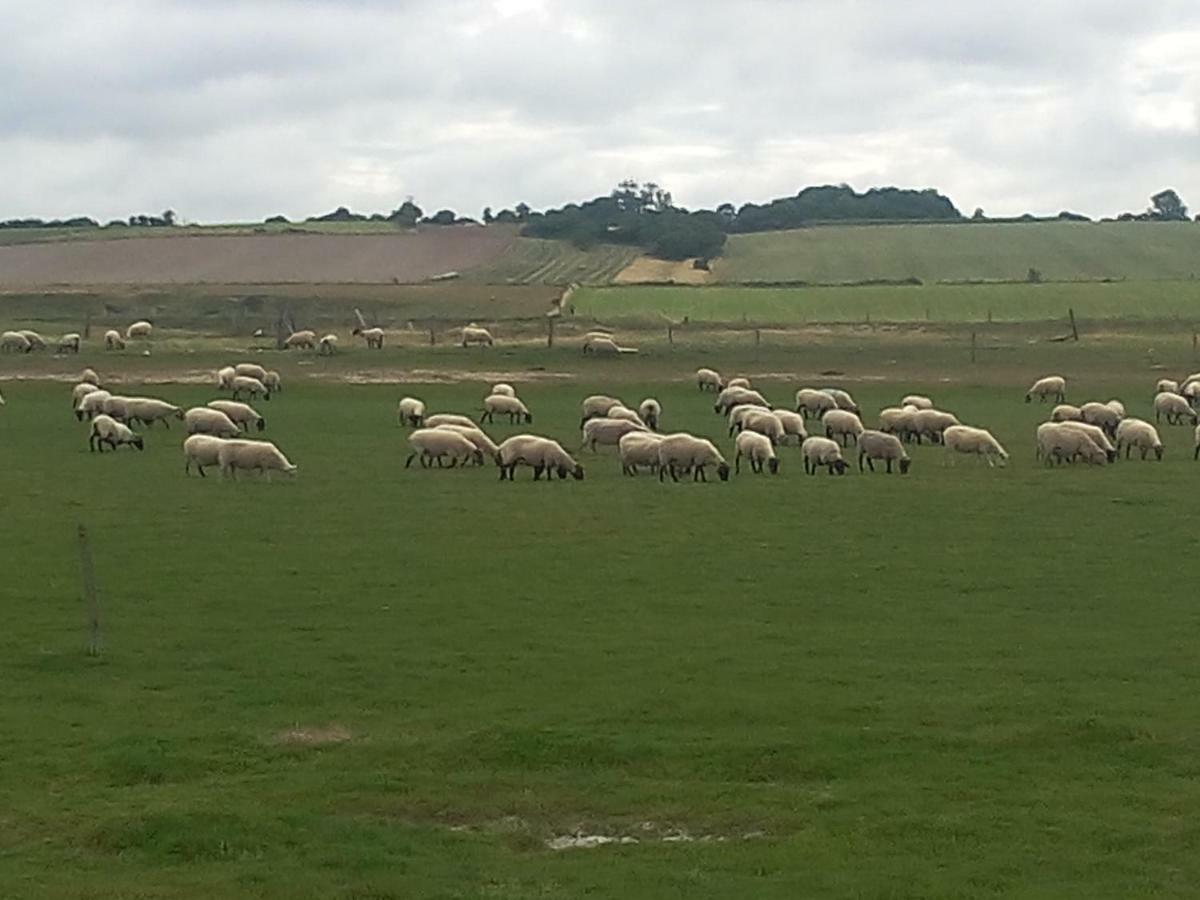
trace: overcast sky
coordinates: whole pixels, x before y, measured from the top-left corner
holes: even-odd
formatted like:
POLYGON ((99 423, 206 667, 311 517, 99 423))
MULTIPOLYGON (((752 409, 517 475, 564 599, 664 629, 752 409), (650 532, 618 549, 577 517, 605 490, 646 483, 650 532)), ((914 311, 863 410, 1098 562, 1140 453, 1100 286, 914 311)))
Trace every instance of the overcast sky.
POLYGON ((624 177, 658 181, 687 207, 766 200, 817 182, 940 188, 968 215, 978 205, 993 215, 1074 210, 1097 216, 1144 208, 1150 194, 1169 185, 1200 210, 1200 4, 1193 0, 573 0, 315 0, 168 2, 0 0, 0 218, 88 214, 106 219, 174 207, 187 221, 248 221, 279 213, 299 217, 347 205, 358 211, 389 211, 410 194, 428 211, 447 206, 468 215, 525 201, 538 208, 605 193, 624 177))

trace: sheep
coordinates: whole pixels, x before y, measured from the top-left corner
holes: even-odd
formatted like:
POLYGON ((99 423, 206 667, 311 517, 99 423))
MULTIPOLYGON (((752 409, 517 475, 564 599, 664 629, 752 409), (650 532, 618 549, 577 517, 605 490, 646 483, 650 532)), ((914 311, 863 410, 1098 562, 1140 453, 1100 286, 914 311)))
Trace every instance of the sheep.
POLYGON ((613 419, 620 419, 642 425, 646 424, 638 413, 633 410, 623 406, 615 406, 610 408, 605 417, 613 419))
POLYGON ((729 424, 729 433, 732 437, 734 433, 742 430, 742 422, 745 416, 753 412, 771 412, 770 408, 756 404, 740 404, 730 409, 728 418, 729 424))
POLYGON ((740 432, 735 441, 735 473, 740 474, 740 460, 744 455, 749 461, 750 467, 753 472, 761 474, 765 465, 769 472, 773 475, 778 473, 779 463, 772 441, 764 435, 750 430, 740 432))
POLYGON ((1076 406, 1065 404, 1059 404, 1054 407, 1051 413, 1049 421, 1054 422, 1077 421, 1082 421, 1082 413, 1080 408, 1076 406))
POLYGON ((609 410, 615 407, 624 407, 622 400, 604 395, 590 395, 583 400, 580 424, 580 429, 588 419, 607 416, 609 410))
POLYGON ((662 412, 661 404, 655 398, 646 398, 639 404, 637 412, 643 422, 653 431, 657 431, 658 429, 662 412))
POLYGON ((185 474, 190 474, 190 466, 194 463, 201 477, 207 477, 204 470, 205 466, 219 466, 219 450, 224 443, 224 439, 208 434, 192 434, 183 441, 183 450, 185 458, 185 474))
POLYGON ((903 441, 911 441, 916 432, 915 421, 915 414, 921 410, 917 406, 909 404, 902 407, 889 407, 880 411, 878 419, 878 430, 884 433, 895 435, 903 441))
POLYGON ((1155 394, 1164 392, 1175 393, 1180 393, 1180 385, 1177 381, 1169 379, 1160 379, 1156 382, 1155 389, 1155 394))
POLYGON ((752 389, 752 385, 749 378, 740 376, 729 379, 724 386, 728 388, 742 388, 748 390, 752 389))
POLYGON ((1101 427, 1110 437, 1114 437, 1121 418, 1111 407, 1103 403, 1093 401, 1083 404, 1080 408, 1081 418, 1083 422, 1101 427))
POLYGON ((821 391, 833 398, 838 409, 847 410, 859 415, 861 411, 858 405, 850 394, 843 390, 835 388, 825 388, 821 391))
POLYGON ((918 410, 913 416, 914 435, 916 442, 920 445, 922 437, 929 437, 932 444, 940 442, 942 434, 946 428, 962 423, 951 413, 934 409, 918 410))
POLYGON ((79 383, 74 386, 72 390, 72 409, 76 409, 81 399, 88 394, 100 390, 97 386, 89 383, 79 383))
POLYGON ((583 337, 581 348, 584 353, 597 352, 598 345, 601 352, 619 352, 614 335, 608 332, 596 331, 588 331, 583 337))
POLYGON ((140 423, 151 427, 155 421, 162 421, 167 429, 170 428, 168 419, 173 417, 178 420, 184 420, 184 411, 179 407, 155 398, 146 398, 138 397, 126 399, 126 421, 131 424, 140 423))
POLYGON ((319 354, 324 355, 332 355, 336 352, 338 341, 338 335, 330 333, 321 337, 319 341, 319 354))
POLYGON ((91 418, 103 411, 103 404, 112 396, 109 391, 100 389, 87 394, 81 398, 75 407, 76 418, 81 421, 87 418, 91 418))
POLYGON ((1141 460, 1145 460, 1148 452, 1153 451, 1155 455, 1156 460, 1161 461, 1163 457, 1164 447, 1155 427, 1146 421, 1135 418, 1125 418, 1118 427, 1116 438, 1116 447, 1118 452, 1123 446, 1127 460, 1133 447, 1139 448, 1141 460))
POLYGON ((279 373, 272 369, 267 369, 267 377, 263 379, 263 385, 267 390, 267 394, 277 394, 283 390, 283 379, 279 377, 279 373))
POLYGON ((126 340, 139 339, 148 339, 151 335, 153 328, 152 324, 145 320, 139 320, 128 326, 125 333, 126 340))
POLYGON ((484 408, 480 420, 480 424, 484 421, 493 422, 495 413, 507 414, 511 424, 521 421, 528 424, 533 422, 533 417, 523 402, 516 398, 502 395, 492 395, 484 399, 484 408))
MULTIPOLYGON (((97 411, 118 420, 123 422, 127 420, 129 414, 127 405, 130 398, 119 395, 110 395, 101 401, 97 411)), ((86 396, 83 403, 87 402, 86 396)))
POLYGON ((784 438, 779 439, 781 443, 789 436, 797 436, 797 445, 801 444, 808 436, 803 417, 799 414, 789 410, 780 410, 771 411, 783 426, 784 438))
POLYGON ((449 457, 451 469, 460 462, 465 466, 469 460, 481 465, 483 461, 483 454, 475 444, 465 436, 452 430, 443 428, 421 428, 412 432, 408 439, 413 451, 405 461, 405 468, 409 468, 413 459, 419 457, 421 466, 429 467, 435 459, 440 468, 444 459, 449 457))
POLYGON ((105 333, 104 338, 105 348, 107 351, 118 350, 123 350, 127 347, 125 340, 118 331, 109 329, 105 333))
POLYGON ((1168 424, 1183 424, 1184 419, 1190 419, 1191 424, 1197 424, 1197 413, 1183 396, 1167 392, 1161 392, 1155 396, 1153 403, 1157 423, 1165 417, 1168 424))
POLYGON ((299 468, 290 462, 274 443, 263 441, 239 439, 224 441, 218 452, 218 461, 223 475, 235 479, 237 469, 257 470, 270 482, 271 471, 281 471, 294 478, 299 468))
POLYGON ((1115 413, 1118 417, 1118 419, 1124 419, 1126 416, 1126 409, 1124 405, 1120 400, 1115 399, 1111 399, 1103 404, 1115 413))
POLYGON ((699 391, 707 391, 718 392, 726 386, 718 372, 710 368, 701 367, 697 369, 695 375, 699 391))
POLYGON ((27 329, 22 329, 17 332, 22 335, 29 341, 32 351, 39 351, 47 349, 47 342, 38 332, 27 329))
POLYGON ((502 395, 512 397, 516 397, 517 395, 515 389, 511 384, 505 383, 498 383, 493 385, 490 392, 491 395, 502 395))
POLYGON ((1038 397, 1040 402, 1045 402, 1047 397, 1053 396, 1058 404, 1065 403, 1066 397, 1066 380, 1060 376, 1047 376, 1036 380, 1025 396, 1025 402, 1031 402, 1034 396, 1038 397))
POLYGON ((948 453, 973 454, 986 461, 989 467, 995 467, 995 460, 999 460, 1001 465, 1007 464, 1009 454, 991 433, 985 429, 961 425, 954 425, 945 429, 942 436, 943 443, 948 453))
POLYGON ((19 332, 11 331, 5 331, 0 336, 0 351, 8 353, 29 353, 33 349, 30 340, 19 332))
POLYGON ((1104 465, 1108 459, 1102 447, 1098 445, 1082 430, 1070 427, 1069 423, 1043 423, 1037 427, 1037 454, 1046 464, 1070 462, 1080 459, 1092 465, 1104 465))
POLYGON ((352 329, 352 335, 361 337, 365 340, 367 349, 382 349, 384 342, 384 330, 378 327, 364 328, 360 326, 352 329))
POLYGON ((305 329, 291 333, 284 341, 284 349, 304 349, 311 350, 316 348, 317 338, 315 331, 305 329))
MULTIPOLYGON (((397 408, 397 417, 399 425, 406 422, 415 428, 421 427, 424 423, 426 409, 425 402, 413 397, 404 397, 399 402, 397 408)), ((474 426, 474 421, 468 420, 474 426)))
POLYGON ((79 376, 79 383, 88 383, 96 386, 100 386, 100 380, 98 375, 95 370, 89 367, 84 369, 79 376))
POLYGON ((550 439, 534 435, 520 434, 507 439, 498 446, 496 459, 500 472, 500 480, 514 480, 516 465, 529 465, 533 470, 533 480, 538 481, 544 472, 549 482, 554 471, 562 481, 570 474, 576 481, 584 479, 584 468, 571 457, 560 444, 550 439))
POLYGON ((693 474, 693 481, 707 481, 706 470, 708 466, 715 466, 720 481, 727 481, 729 476, 729 466, 717 448, 708 440, 686 433, 677 433, 662 437, 658 447, 659 468, 658 475, 660 483, 668 472, 673 481, 677 482, 679 473, 691 470, 693 474))
POLYGON ((489 346, 493 346, 494 340, 490 332, 486 328, 478 327, 475 322, 463 327, 461 333, 461 346, 464 348, 472 345, 489 346))
POLYGON ((494 459, 499 448, 492 439, 476 425, 465 426, 458 424, 441 424, 434 427, 455 432, 465 437, 487 458, 494 459))
POLYGON ((238 400, 243 393, 251 397, 262 396, 265 401, 270 401, 270 393, 264 384, 257 379, 247 376, 235 376, 231 383, 233 400, 238 400))
POLYGON ((251 363, 238 363, 233 367, 233 376, 241 376, 254 378, 265 384, 268 377, 268 372, 262 365, 251 363))
POLYGON ((769 408, 768 403, 760 392, 740 387, 727 388, 719 393, 714 406, 714 411, 725 415, 735 406, 745 404, 754 404, 769 408))
POLYGON ((1200 459, 1200 425, 1198 425, 1194 431, 1194 440, 1195 448, 1193 456, 1194 460, 1200 459))
POLYGON ((478 424, 471 418, 463 415, 444 413, 440 413, 431 415, 424 416, 422 424, 426 427, 440 427, 444 425, 454 425, 478 429, 478 424))
POLYGON ((1200 397, 1200 381, 1193 381, 1183 386, 1180 391, 1181 395, 1185 397, 1191 406, 1196 406, 1200 397))
POLYGON ((584 353, 607 356, 637 354, 638 350, 634 348, 621 346, 610 338, 597 337, 586 343, 583 348, 584 353))
POLYGON ((815 474, 819 466, 826 466, 830 475, 836 474, 844 475, 848 467, 842 455, 840 447, 837 442, 828 438, 813 436, 805 440, 801 447, 804 463, 805 472, 811 475, 815 474))
POLYGON ((618 445, 623 474, 632 476, 637 474, 638 466, 647 466, 653 473, 658 467, 658 448, 664 436, 653 433, 634 430, 627 433, 620 438, 618 445))
POLYGON ((1188 375, 1180 384, 1180 390, 1187 385, 1196 381, 1200 381, 1200 372, 1188 375))
POLYGON ((226 366, 217 370, 216 374, 217 388, 220 390, 232 390, 232 381, 238 374, 234 366, 226 366))
POLYGON ((857 441, 859 435, 863 433, 864 427, 857 414, 848 410, 840 409, 835 409, 827 412, 823 415, 821 421, 824 428, 826 437, 831 438, 840 437, 844 446, 848 446, 851 441, 857 441))
POLYGON ((771 411, 753 409, 741 417, 741 433, 754 432, 767 437, 774 444, 782 443, 786 435, 785 429, 779 418, 771 411))
POLYGON ((1061 423, 1084 433, 1106 453, 1109 462, 1114 462, 1117 458, 1117 450, 1107 434, 1101 427, 1080 421, 1069 421, 1061 423))
POLYGON ((62 354, 70 352, 78 354, 80 350, 82 339, 81 335, 77 333, 70 333, 62 335, 57 343, 56 352, 62 354))
POLYGON ((918 409, 934 409, 935 405, 932 399, 927 396, 911 394, 905 396, 900 403, 900 407, 912 406, 918 409))
POLYGON ((597 445, 608 446, 617 446, 622 436, 633 431, 648 431, 645 425, 623 419, 600 418, 587 420, 582 429, 583 435, 581 449, 587 448, 596 453, 597 445))
POLYGON ((226 416, 243 430, 248 432, 253 425, 260 432, 265 429, 265 418, 252 407, 247 404, 235 401, 225 400, 214 400, 205 404, 208 408, 222 412, 226 416))
POLYGON ((801 388, 795 392, 795 411, 802 414, 805 419, 814 418, 819 419, 824 413, 837 408, 836 402, 828 393, 810 388, 801 388))
POLYGON ((99 451, 103 454, 103 446, 107 443, 111 449, 115 450, 120 445, 128 445, 136 448, 140 451, 145 449, 142 436, 135 433, 126 425, 105 414, 99 414, 92 420, 89 438, 89 449, 93 452, 99 451))
POLYGON ((207 407, 194 407, 187 410, 184 414, 185 431, 188 435, 201 434, 211 435, 223 438, 233 438, 241 436, 241 429, 225 413, 219 410, 207 407))
POLYGON ((864 460, 872 472, 875 472, 873 461, 882 460, 886 462, 886 473, 891 474, 893 461, 898 461, 899 474, 907 474, 911 465, 911 460, 904 448, 900 439, 894 435, 876 430, 864 430, 858 439, 858 467, 861 473, 864 468, 864 460))

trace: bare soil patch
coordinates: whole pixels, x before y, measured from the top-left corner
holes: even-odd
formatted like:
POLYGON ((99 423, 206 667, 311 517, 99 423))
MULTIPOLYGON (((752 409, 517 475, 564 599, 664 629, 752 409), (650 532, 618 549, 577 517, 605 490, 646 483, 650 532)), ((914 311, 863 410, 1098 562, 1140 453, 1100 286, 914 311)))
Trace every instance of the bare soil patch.
POLYGON ((309 746, 323 746, 341 743, 351 740, 352 736, 351 732, 343 726, 335 724, 320 726, 297 726, 280 732, 275 735, 275 740, 279 743, 309 746))

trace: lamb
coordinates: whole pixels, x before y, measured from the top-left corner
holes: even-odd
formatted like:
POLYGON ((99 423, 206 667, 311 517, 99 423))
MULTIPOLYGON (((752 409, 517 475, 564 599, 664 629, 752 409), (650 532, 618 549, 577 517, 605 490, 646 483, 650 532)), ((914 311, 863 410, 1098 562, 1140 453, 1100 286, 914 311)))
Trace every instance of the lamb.
POLYGON ((207 407, 194 407, 187 410, 184 414, 185 430, 188 435, 202 434, 225 438, 241 437, 241 429, 222 411, 207 407))
POLYGON ((663 438, 661 434, 639 431, 631 431, 620 438, 618 445, 623 475, 636 475, 639 466, 648 467, 653 473, 658 467, 658 448, 663 438))
POLYGON ((581 449, 587 448, 596 453, 597 445, 610 446, 618 446, 621 437, 633 431, 648 431, 645 425, 622 419, 600 418, 588 420, 583 427, 583 437, 581 449))
POLYGON ((428 467, 435 459, 440 468, 444 459, 449 458, 451 468, 461 462, 464 466, 472 460, 481 465, 483 461, 483 454, 474 443, 465 436, 455 431, 443 428, 422 428, 412 432, 409 436, 409 442, 413 449, 406 461, 405 468, 409 467, 414 458, 420 457, 421 467, 428 467))
POLYGON ((768 403, 760 392, 740 387, 726 387, 718 396, 713 410, 722 414, 727 414, 735 406, 745 404, 754 404, 769 408, 768 403))
POLYGON ((78 354, 80 350, 82 339, 81 335, 77 333, 70 333, 62 335, 57 343, 56 352, 62 354, 70 352, 78 354))
POLYGON ((952 413, 933 409, 927 410, 918 410, 913 417, 914 436, 918 444, 921 442, 922 437, 929 437, 932 443, 938 443, 944 430, 949 427, 962 424, 952 413))
POLYGON ((760 434, 768 438, 772 444, 777 444, 782 442, 787 435, 781 420, 771 411, 752 409, 741 417, 741 433, 752 432, 760 434))
POLYGON ((780 410, 771 411, 783 427, 784 437, 781 442, 788 436, 796 436, 798 446, 808 437, 803 417, 799 414, 789 410, 780 410))
POLYGON ((329 333, 321 337, 319 341, 319 354, 324 355, 333 355, 336 351, 339 338, 336 334, 329 333))
POLYGON ((140 423, 151 427, 155 421, 163 421, 165 428, 170 428, 168 419, 173 417, 178 420, 184 420, 184 411, 179 407, 155 398, 126 398, 126 421, 131 424, 140 423))
POLYGON ((47 346, 47 342, 38 332, 27 329, 22 329, 17 332, 22 335, 30 342, 31 350, 36 351, 46 350, 47 346))
POLYGON ((1058 462, 1072 462, 1079 459, 1093 465, 1104 465, 1107 461, 1107 453, 1081 430, 1069 427, 1069 423, 1043 423, 1037 427, 1037 455, 1044 460, 1046 465, 1058 462))
POLYGON ((135 447, 140 451, 144 449, 143 438, 134 432, 126 425, 105 414, 100 414, 93 419, 89 439, 89 449, 93 452, 99 451, 103 454, 103 447, 106 442, 113 451, 120 445, 127 445, 135 447))
POLYGON ((830 475, 836 474, 844 475, 848 467, 842 455, 840 447, 837 442, 828 438, 813 436, 804 441, 801 448, 804 461, 805 472, 811 475, 815 473, 820 466, 826 466, 830 475))
POLYGON ((260 396, 266 401, 270 401, 270 393, 264 384, 257 379, 247 376, 235 376, 231 383, 233 389, 232 394, 234 400, 238 400, 243 393, 252 397, 260 396))
POLYGON ((673 480, 677 482, 679 473, 691 470, 693 474, 693 481, 707 481, 706 470, 708 466, 715 466, 720 481, 727 481, 729 476, 729 466, 716 447, 710 441, 685 433, 677 433, 663 437, 658 446, 659 468, 658 472, 660 483, 668 472, 673 480))
POLYGON ((984 429, 960 425, 954 425, 945 429, 942 435, 943 443, 949 453, 973 454, 986 461, 989 467, 994 467, 996 459, 1002 465, 1006 464, 1009 458, 1008 453, 990 432, 984 429))
POLYGON ((836 402, 828 393, 810 388, 801 388, 795 394, 795 411, 802 414, 805 419, 814 418, 820 418, 827 412, 837 408, 836 402))
POLYGON ((232 390, 232 381, 238 374, 234 366, 225 366, 216 371, 217 386, 219 390, 232 390))
POLYGON ((507 414, 511 424, 521 421, 532 423, 533 417, 523 402, 516 398, 502 395, 492 395, 484 399, 484 410, 480 418, 480 424, 484 421, 493 422, 495 413, 507 414))
POLYGON ((317 338, 315 331, 305 329, 291 333, 284 341, 284 348, 289 350, 294 349, 306 349, 311 350, 316 348, 317 338))
POLYGON ((463 415, 444 413, 439 413, 424 417, 422 424, 426 427, 440 427, 444 425, 453 425, 471 428, 478 429, 477 423, 469 417, 463 415))
POLYGON ((125 338, 131 340, 136 338, 141 339, 148 339, 151 335, 154 326, 149 322, 144 320, 140 320, 128 326, 125 333, 125 338))
POLYGON ((263 441, 239 439, 224 441, 218 452, 218 461, 223 475, 236 479, 236 470, 257 470, 270 482, 271 471, 280 471, 294 477, 299 468, 292 464, 274 443, 263 441))
POLYGON ((1054 422, 1077 421, 1082 421, 1082 412, 1080 408, 1076 406, 1065 404, 1061 404, 1055 406, 1051 413, 1049 421, 1054 422))
POLYGON ((472 423, 469 427, 457 424, 445 424, 434 426, 436 428, 455 432, 467 438, 485 457, 494 459, 499 448, 492 439, 477 426, 472 423))
POLYGON ((717 371, 710 368, 701 367, 697 369, 695 374, 699 391, 709 391, 718 392, 724 388, 725 386, 720 375, 717 371))
POLYGON ((1117 460, 1117 450, 1106 433, 1101 427, 1080 421, 1069 421, 1060 424, 1066 425, 1085 434, 1105 452, 1109 462, 1117 460))
POLYGON ((1125 418, 1117 428, 1116 445, 1118 452, 1123 446, 1127 460, 1133 447, 1139 448, 1141 460, 1145 460, 1148 452, 1153 451, 1157 460, 1162 461, 1164 447, 1155 427, 1146 421, 1135 418, 1125 418))
POLYGON ((511 384, 505 383, 498 383, 493 385, 490 392, 491 395, 502 395, 512 397, 516 397, 517 395, 515 389, 511 384))
POLYGON ((576 481, 584 479, 584 468, 573 459, 560 444, 550 439, 534 435, 520 434, 507 439, 499 445, 496 458, 500 471, 500 480, 513 480, 516 465, 528 465, 533 469, 534 481, 539 480, 544 472, 551 481, 551 473, 556 472, 561 480, 566 479, 569 473, 576 481))
MULTIPOLYGON (((398 423, 403 424, 407 421, 412 427, 417 428, 424 424, 426 409, 425 402, 413 397, 404 397, 398 402, 397 413, 398 423)), ((474 426, 474 421, 468 420, 474 426)))
POLYGON ((99 390, 98 386, 88 383, 79 383, 74 386, 72 390, 72 409, 78 408, 79 403, 82 398, 88 394, 99 390))
POLYGON ((1193 425, 1197 424, 1197 413, 1183 396, 1167 392, 1161 392, 1155 396, 1153 403, 1157 422, 1161 421, 1164 416, 1169 424, 1183 424, 1183 419, 1188 419, 1193 425))
POLYGON ((195 464, 201 477, 207 477, 204 470, 204 466, 214 466, 219 465, 219 451, 224 442, 222 438, 207 434, 193 434, 183 441, 183 450, 185 458, 185 474, 190 474, 190 465, 195 464))
POLYGON ((935 408, 934 402, 928 396, 911 394, 906 396, 901 400, 900 407, 911 406, 916 407, 918 410, 923 409, 931 409, 935 408))
POLYGON ((384 342, 384 330, 378 327, 364 328, 360 326, 353 329, 352 336, 360 336, 365 340, 367 349, 382 349, 384 342))
POLYGON ((821 419, 827 438, 840 437, 844 446, 848 446, 851 441, 857 441, 859 435, 863 433, 864 427, 857 414, 848 410, 840 409, 836 409, 826 412, 821 419))
POLYGON ((1025 402, 1031 402, 1034 396, 1038 397, 1040 402, 1044 402, 1048 396, 1053 396, 1058 404, 1065 403, 1066 397, 1066 380, 1060 376, 1047 376, 1036 380, 1025 396, 1025 402))
POLYGON ((860 409, 858 405, 850 394, 844 390, 833 388, 826 388, 821 391, 827 394, 834 399, 837 408, 850 411, 858 415, 860 414, 860 409))
POLYGON ((235 401, 225 400, 215 400, 207 403, 207 407, 221 412, 229 418, 232 422, 243 430, 248 432, 253 425, 260 432, 265 429, 265 418, 252 407, 247 404, 235 401))
POLYGON ((263 366, 252 363, 239 363, 232 367, 234 376, 241 376, 254 378, 265 384, 268 377, 268 372, 263 366))
POLYGON ((911 460, 904 448, 900 439, 894 435, 876 430, 864 430, 858 439, 858 467, 862 473, 865 461, 870 470, 874 472, 873 460, 882 460, 886 462, 886 473, 891 474, 893 461, 897 461, 900 474, 907 474, 911 465, 911 460))
POLYGON ((84 395, 75 406, 76 418, 81 421, 86 418, 90 419, 103 410, 103 404, 112 396, 109 391, 100 389, 84 395))
POLYGON ((637 412, 643 422, 653 431, 657 431, 659 426, 660 419, 662 412, 661 404, 655 398, 646 398, 639 404, 637 412))
POLYGON ((461 337, 461 346, 464 348, 471 345, 480 345, 493 346, 494 340, 490 332, 485 328, 479 327, 474 322, 462 328, 461 337))
POLYGON ((729 379, 724 386, 730 388, 742 388, 748 390, 752 389, 750 378, 740 376, 729 379))
POLYGON ((264 386, 267 388, 268 394, 279 393, 282 389, 281 376, 276 370, 268 370, 263 381, 264 386))
POLYGON ((582 400, 582 412, 580 424, 581 428, 588 419, 607 416, 609 410, 615 407, 624 406, 623 402, 616 398, 605 395, 591 395, 582 400))
POLYGON ((1114 437, 1121 418, 1111 407, 1103 403, 1093 401, 1084 404, 1080 408, 1081 417, 1083 422, 1101 427, 1110 437, 1114 437))
POLYGON ((117 330, 107 330, 104 335, 105 349, 109 351, 116 350, 123 350, 127 347, 125 340, 117 330))
POLYGON ((88 383, 96 386, 100 386, 100 380, 98 375, 95 370, 89 367, 83 370, 79 377, 79 381, 82 383, 88 383))
POLYGON ((1155 390, 1155 394, 1164 392, 1175 393, 1180 393, 1180 386, 1179 382, 1169 379, 1159 379, 1156 383, 1155 390))
POLYGON ((764 435, 750 430, 740 432, 735 441, 735 473, 740 474, 740 460, 744 456, 748 459, 752 471, 761 474, 765 465, 769 472, 773 475, 778 473, 779 465, 779 460, 776 455, 772 441, 764 435))
POLYGON ((878 420, 878 430, 888 434, 896 435, 903 441, 910 441, 916 435, 915 414, 921 410, 913 405, 905 405, 903 408, 892 407, 881 410, 878 420))
POLYGON ((33 349, 30 341, 23 334, 13 331, 5 331, 0 336, 0 351, 8 353, 29 353, 33 349))
POLYGON ((631 409, 621 406, 615 406, 610 408, 605 417, 613 419, 619 419, 632 422, 641 425, 646 424, 638 413, 631 409))

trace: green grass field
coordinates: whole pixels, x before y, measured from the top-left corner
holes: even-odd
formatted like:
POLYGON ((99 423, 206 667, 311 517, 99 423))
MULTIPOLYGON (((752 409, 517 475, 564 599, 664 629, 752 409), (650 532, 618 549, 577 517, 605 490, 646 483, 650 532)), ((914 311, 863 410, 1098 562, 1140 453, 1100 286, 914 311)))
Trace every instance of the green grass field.
MULTIPOLYGON (((183 476, 179 429, 150 431, 146 453, 88 454, 85 427, 70 418, 66 385, 13 378, 90 362, 136 381, 123 387, 191 405, 214 396, 203 385, 136 385, 141 372, 211 367, 213 352, 0 361, 7 405, 0 409, 0 543, 13 563, 4 594, 0 879, 6 894, 28 898, 181 897, 1070 897, 1193 896, 1197 879, 1195 650, 1200 624, 1186 567, 1187 536, 1198 526, 1190 429, 1163 427, 1166 461, 1048 471, 1032 461, 1032 429, 1049 408, 1020 402, 1026 384, 1058 353, 1074 399, 1124 397, 1132 415, 1147 415, 1152 378, 1138 342, 1023 348, 1001 363, 966 368, 939 345, 864 345, 853 335, 803 354, 790 347, 681 348, 620 363, 526 350, 459 355, 441 347, 399 357, 430 370, 508 373, 537 417, 532 428, 574 446, 580 397, 601 390, 662 399, 667 427, 708 434, 730 448, 710 399, 682 380, 700 359, 749 374, 842 361, 867 416, 911 389, 926 392, 970 423, 989 426, 1014 454, 1008 469, 945 465, 939 448, 917 447, 911 475, 803 476, 796 449, 785 449, 782 475, 703 485, 623 478, 612 455, 584 456, 585 481, 499 484, 494 470, 404 470, 405 432, 393 423, 397 396, 414 392, 434 410, 477 409, 486 381, 349 386, 329 379, 374 364, 365 352, 314 363, 281 356, 289 389, 263 408, 270 437, 301 467, 298 478, 269 484, 183 476), (105 624, 103 657, 86 658, 75 530, 90 527, 105 624), (574 832, 636 838, 638 843, 554 852, 544 842, 574 832), (572 382, 534 381, 534 365, 574 374, 572 382), (856 377, 868 365, 889 371, 887 381, 856 377)), ((785 403, 797 382, 759 380, 768 397, 785 403)))

